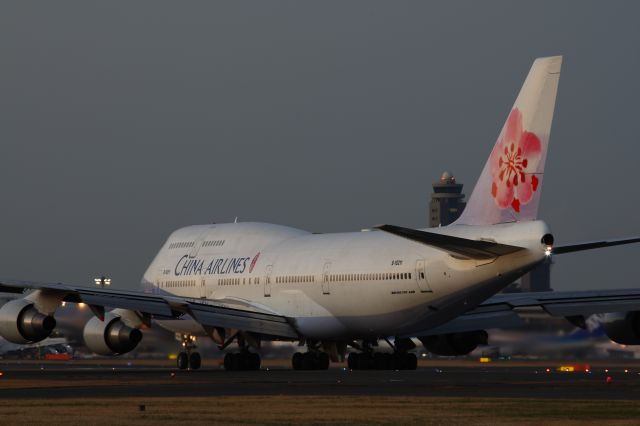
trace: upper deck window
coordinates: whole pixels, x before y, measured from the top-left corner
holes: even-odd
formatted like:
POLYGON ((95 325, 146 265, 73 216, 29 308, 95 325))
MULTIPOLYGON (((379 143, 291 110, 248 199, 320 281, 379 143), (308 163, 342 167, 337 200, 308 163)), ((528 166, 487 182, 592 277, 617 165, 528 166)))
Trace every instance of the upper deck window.
POLYGON ((219 247, 224 245, 225 241, 226 240, 207 240, 209 241, 204 241, 202 245, 204 247, 219 247))
POLYGON ((170 249, 185 248, 189 248, 194 246, 194 242, 193 241, 191 242, 175 242, 170 244, 168 248, 170 249))

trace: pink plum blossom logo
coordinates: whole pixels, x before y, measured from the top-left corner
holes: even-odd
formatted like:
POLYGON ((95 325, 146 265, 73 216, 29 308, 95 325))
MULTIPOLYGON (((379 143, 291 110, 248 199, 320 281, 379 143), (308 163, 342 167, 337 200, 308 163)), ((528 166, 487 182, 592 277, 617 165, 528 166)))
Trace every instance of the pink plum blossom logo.
POLYGON ((504 131, 501 135, 491 155, 490 164, 493 183, 492 181, 491 193, 498 208, 505 209, 511 206, 515 212, 519 213, 521 206, 529 203, 538 188, 539 180, 535 174, 541 155, 541 142, 536 134, 524 130, 522 123, 522 114, 518 108, 514 108, 509 115, 504 131))

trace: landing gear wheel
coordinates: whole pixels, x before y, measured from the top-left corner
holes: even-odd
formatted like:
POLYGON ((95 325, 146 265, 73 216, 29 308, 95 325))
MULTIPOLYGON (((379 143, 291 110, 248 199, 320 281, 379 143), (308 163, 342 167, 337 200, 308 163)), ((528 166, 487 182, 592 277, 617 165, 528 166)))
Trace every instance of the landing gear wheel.
POLYGON ((358 369, 359 361, 358 357, 359 358, 360 354, 355 352, 353 352, 348 355, 347 364, 349 369, 352 370, 356 370, 358 369))
POLYGON ((230 353, 226 353, 224 359, 224 369, 227 371, 232 371, 233 369, 233 355, 235 354, 230 353))
POLYGON ((380 370, 390 370, 394 367, 391 355, 387 353, 375 353, 373 360, 373 365, 375 369, 380 370))
POLYGON ((189 365, 191 369, 196 370, 200 368, 201 366, 201 357, 199 353, 197 352, 192 352, 189 357, 189 365))
POLYGON ((302 366, 303 360, 304 357, 302 353, 298 352, 295 352, 292 358, 292 366, 294 370, 302 370, 302 366))
POLYGON ((258 370, 260 369, 261 361, 259 354, 255 353, 247 353, 246 356, 247 356, 248 366, 247 370, 258 370))
POLYGON ((358 362, 357 369, 362 370, 369 370, 374 368, 374 357, 372 353, 362 353, 358 358, 358 362))
POLYGON ((233 355, 232 353, 232 359, 231 363, 232 367, 232 371, 240 371, 245 369, 242 354, 238 353, 234 353, 233 355))
POLYGON ((329 355, 324 352, 310 352, 302 353, 296 352, 292 358, 292 366, 294 370, 325 370, 329 368, 330 362, 329 355))
POLYGON ((416 370, 417 368, 417 357, 415 354, 411 353, 406 353, 402 355, 402 360, 401 369, 406 370, 416 370))
POLYGON ((325 370, 329 369, 330 364, 330 360, 329 355, 325 352, 321 352, 318 357, 318 361, 317 365, 319 370, 325 370))
POLYGON ((177 357, 177 365, 178 369, 183 370, 187 369, 189 365, 189 357, 186 352, 180 352, 177 357))
POLYGON ((259 354, 247 352, 242 353, 227 353, 224 358, 224 366, 225 370, 230 371, 260 370, 261 360, 259 354))
POLYGON ((372 369, 381 370, 417 370, 417 358, 415 354, 411 353, 354 353, 349 354, 347 362, 349 369, 354 370, 368 370, 372 369))
POLYGON ((315 369, 314 366, 314 361, 313 357, 310 353, 306 352, 308 353, 303 353, 302 364, 302 370, 311 370, 315 369))

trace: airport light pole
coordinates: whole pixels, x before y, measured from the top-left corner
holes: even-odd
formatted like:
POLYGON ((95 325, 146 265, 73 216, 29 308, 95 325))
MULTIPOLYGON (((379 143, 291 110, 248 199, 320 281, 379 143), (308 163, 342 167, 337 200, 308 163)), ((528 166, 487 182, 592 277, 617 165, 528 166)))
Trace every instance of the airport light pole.
POLYGON ((104 276, 102 276, 102 277, 94 279, 95 284, 100 287, 103 288, 106 286, 110 286, 111 284, 111 279, 104 276))

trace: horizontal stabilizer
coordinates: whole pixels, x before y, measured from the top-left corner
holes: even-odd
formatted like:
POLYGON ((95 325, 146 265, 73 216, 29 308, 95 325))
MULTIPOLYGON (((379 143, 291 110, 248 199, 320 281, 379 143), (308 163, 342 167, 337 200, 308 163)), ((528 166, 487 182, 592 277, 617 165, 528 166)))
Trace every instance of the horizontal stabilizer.
POLYGON ((552 252, 554 254, 559 254, 568 253, 587 250, 614 246, 627 244, 636 243, 640 242, 640 237, 632 237, 623 239, 595 241, 576 244, 560 246, 554 246, 552 252))
POLYGON ((453 236, 427 232, 413 229, 400 227, 392 225, 381 225, 376 228, 392 234, 425 244, 461 257, 480 260, 496 258, 497 257, 510 254, 525 249, 520 247, 496 243, 495 242, 480 240, 472 240, 453 236))

